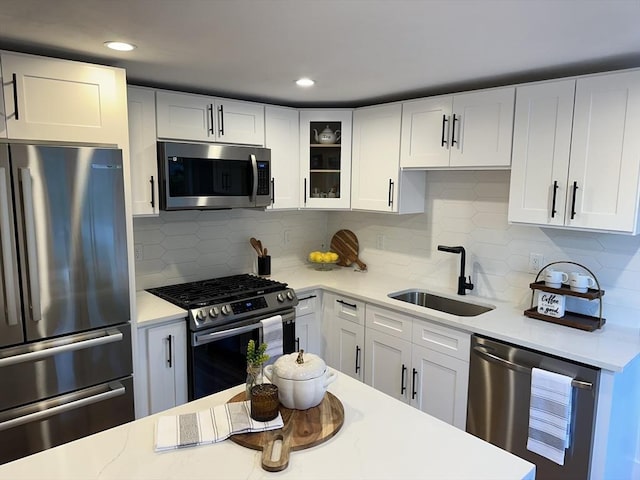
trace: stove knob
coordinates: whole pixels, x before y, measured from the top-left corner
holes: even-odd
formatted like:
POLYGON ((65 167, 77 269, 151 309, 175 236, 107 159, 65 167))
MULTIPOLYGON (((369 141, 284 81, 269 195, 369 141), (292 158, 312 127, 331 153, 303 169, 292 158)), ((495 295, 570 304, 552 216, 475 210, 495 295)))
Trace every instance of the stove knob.
POLYGON ((202 320, 204 320, 206 317, 206 312, 203 310, 199 310, 196 315, 197 319, 202 320))
POLYGON ((229 315, 231 313, 231 309, 229 305, 224 305, 221 310, 223 315, 229 315))
POLYGON ((293 301, 295 297, 294 292, 292 290, 288 290, 290 291, 287 291, 286 296, 289 301, 293 301))
POLYGON ((284 297, 282 293, 278 293, 276 299, 277 297, 277 301, 281 303, 284 302, 284 297))
POLYGON ((214 318, 218 316, 219 314, 219 309, 216 307, 214 307, 209 310, 209 316, 214 318))

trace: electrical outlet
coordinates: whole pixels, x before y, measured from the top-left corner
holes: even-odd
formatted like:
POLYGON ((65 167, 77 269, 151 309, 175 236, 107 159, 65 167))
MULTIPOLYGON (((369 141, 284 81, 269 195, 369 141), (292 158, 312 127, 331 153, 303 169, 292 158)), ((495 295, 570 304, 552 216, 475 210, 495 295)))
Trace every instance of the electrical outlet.
POLYGON ((285 246, 290 244, 290 230, 284 230, 283 235, 283 243, 285 246))
POLYGON ((135 244, 134 248, 134 252, 135 260, 137 261, 141 261, 143 258, 143 245, 141 244, 135 244))
POLYGON ((530 253, 529 260, 529 273, 537 273, 539 272, 543 265, 544 259, 542 254, 536 253, 530 253))
POLYGON ((378 234, 376 238, 376 248, 380 250, 384 250, 385 238, 386 237, 382 234, 378 234))

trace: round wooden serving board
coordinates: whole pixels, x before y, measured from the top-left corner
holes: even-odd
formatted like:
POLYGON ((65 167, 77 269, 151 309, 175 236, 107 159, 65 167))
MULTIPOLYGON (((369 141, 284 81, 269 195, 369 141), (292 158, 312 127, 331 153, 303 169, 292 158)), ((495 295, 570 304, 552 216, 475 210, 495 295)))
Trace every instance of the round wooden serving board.
MULTIPOLYGON (((279 408, 284 424, 283 428, 275 430, 232 435, 229 439, 242 446, 257 450, 262 450, 262 468, 268 471, 282 471, 288 466, 290 451, 300 450, 312 447, 322 443, 335 435, 340 429, 344 422, 344 408, 339 399, 328 391, 319 405, 307 410, 296 410, 285 408, 281 404, 279 408), (274 445, 279 439, 282 443, 279 457, 274 459, 272 454, 274 445)), ((245 401, 245 392, 241 392, 230 399, 227 403, 245 401)))
POLYGON ((350 230, 343 229, 336 232, 331 240, 330 246, 330 250, 338 254, 339 258, 337 264, 341 266, 349 266, 354 262, 356 262, 361 270, 366 270, 367 266, 358 258, 359 248, 359 243, 356 235, 350 230))

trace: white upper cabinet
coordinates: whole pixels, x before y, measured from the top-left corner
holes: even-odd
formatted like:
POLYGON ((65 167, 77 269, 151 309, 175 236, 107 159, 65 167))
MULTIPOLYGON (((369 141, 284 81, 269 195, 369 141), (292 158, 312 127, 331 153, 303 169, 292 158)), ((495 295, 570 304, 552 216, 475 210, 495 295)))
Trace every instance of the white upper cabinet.
POLYGON ((192 94, 157 91, 156 95, 157 133, 159 138, 256 145, 264 145, 264 108, 262 104, 224 99, 192 94))
MULTIPOLYGON (((126 83, 125 73, 122 69, 49 58, 2 52, 0 57, 5 106, 7 138, 28 140, 120 144, 126 141, 126 83)), ((0 132, 4 129, 0 123, 0 132)))
POLYGON ((425 193, 425 173, 421 171, 400 172, 400 149, 402 104, 391 104, 379 106, 362 108, 354 111, 353 121, 351 207, 355 210, 365 210, 401 213, 419 213, 424 211, 425 193))
POLYGON ((638 199, 640 172, 640 71, 581 78, 577 82, 569 172, 569 197, 567 201, 566 224, 570 226, 637 233, 638 199))
POLYGON ((522 222, 555 225, 563 225, 567 193, 567 172, 568 172, 575 87, 575 79, 518 87, 516 102, 508 217, 510 222, 522 222))
POLYGON ((158 188, 156 134, 155 99, 154 90, 145 88, 129 86, 127 90, 128 97, 129 140, 131 168, 131 184, 132 212, 134 216, 158 215, 159 211, 158 202, 158 188))
POLYGON ((401 168, 472 168, 476 169, 489 168, 509 168, 510 164, 515 87, 507 87, 418 100, 403 104, 401 153, 401 168))
POLYGON ((351 184, 351 164, 352 110, 301 110, 300 115, 300 162, 302 186, 301 193, 301 207, 306 208, 337 209, 346 209, 350 208, 351 184))
POLYGON ((290 108, 271 106, 265 106, 265 146, 271 150, 271 167, 273 200, 271 206, 267 209, 297 209, 300 204, 300 175, 299 118, 298 110, 290 108))
POLYGON ((640 71, 613 73, 518 87, 514 136, 513 162, 510 188, 509 221, 514 222, 638 234, 638 201, 640 173, 640 137, 634 133, 640 131, 640 71))

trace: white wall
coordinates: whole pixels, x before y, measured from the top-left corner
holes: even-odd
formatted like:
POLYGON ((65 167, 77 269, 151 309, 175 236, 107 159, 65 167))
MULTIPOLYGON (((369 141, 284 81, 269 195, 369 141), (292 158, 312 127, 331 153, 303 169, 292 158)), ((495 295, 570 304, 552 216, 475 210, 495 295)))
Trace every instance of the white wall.
POLYGON ((185 211, 161 212, 160 217, 134 218, 134 244, 142 249, 142 260, 135 260, 137 290, 164 285, 257 271, 256 254, 249 242, 250 236, 260 239, 272 257, 272 268, 292 266, 305 263, 308 252, 321 247, 327 235, 327 213, 307 211, 301 212, 266 212, 257 210, 236 209, 215 211, 185 211), (289 241, 285 244, 285 231, 289 241))
MULTIPOLYGON (((248 242, 251 235, 260 238, 270 250, 274 265, 286 267, 305 263, 308 252, 328 246, 331 237, 339 228, 349 228, 358 235, 362 259, 372 271, 387 272, 424 281, 435 286, 445 285, 455 290, 460 260, 458 255, 437 251, 437 244, 464 246, 467 252, 467 272, 475 285, 474 293, 486 297, 516 302, 527 309, 531 300, 529 285, 536 276, 528 272, 529 253, 543 253, 545 263, 568 260, 578 262, 593 271, 605 291, 603 315, 608 322, 640 328, 640 237, 567 231, 556 229, 509 225, 507 221, 509 171, 468 172, 464 171, 432 171, 427 173, 426 213, 415 215, 397 215, 357 212, 264 212, 247 210, 164 212, 158 218, 135 218, 134 223, 135 244, 143 246, 143 260, 135 261, 137 289, 256 270, 255 255, 248 242), (289 231, 290 243, 284 244, 284 230, 289 231)), ((597 303, 578 300, 567 304, 567 308, 597 315, 597 303)))
MULTIPOLYGON (((359 212, 334 212, 329 215, 328 236, 342 228, 350 228, 358 237, 362 259, 371 271, 389 272, 402 277, 420 279, 435 286, 444 285, 456 290, 459 271, 459 255, 437 251, 437 244, 465 246, 467 254, 467 274, 471 274, 475 293, 482 296, 515 302, 527 309, 531 303, 531 291, 528 286, 536 277, 528 271, 529 253, 543 253, 545 264, 556 261, 574 261, 592 270, 605 291, 603 313, 608 322, 640 328, 640 237, 594 233, 511 225, 507 222, 509 171, 429 171, 427 175, 426 209, 424 214, 402 216, 359 212)), ((568 299, 568 309, 597 315, 597 303, 568 299)), ((566 271, 579 270, 571 265, 557 265, 566 271)))

